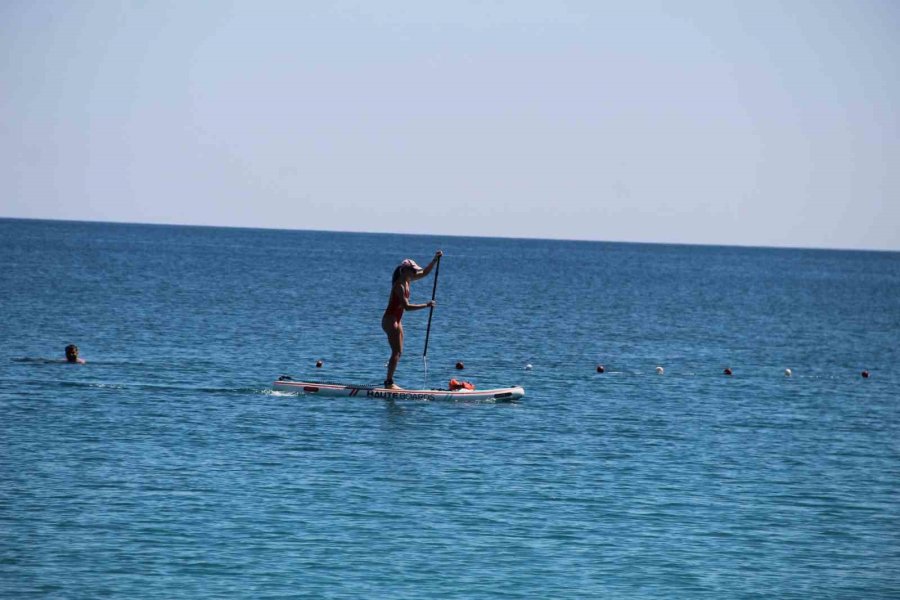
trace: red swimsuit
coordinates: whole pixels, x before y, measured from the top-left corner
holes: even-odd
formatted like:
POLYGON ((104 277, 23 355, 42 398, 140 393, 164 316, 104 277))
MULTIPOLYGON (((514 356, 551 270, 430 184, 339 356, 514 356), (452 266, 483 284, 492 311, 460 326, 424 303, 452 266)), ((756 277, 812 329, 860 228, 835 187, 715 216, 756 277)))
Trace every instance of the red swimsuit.
MULTIPOLYGON (((404 305, 397 297, 392 290, 387 307, 385 311, 385 316, 390 315, 394 321, 399 322, 402 318, 404 310, 404 305)), ((408 300, 410 295, 410 291, 408 285, 404 289, 404 297, 408 300)))

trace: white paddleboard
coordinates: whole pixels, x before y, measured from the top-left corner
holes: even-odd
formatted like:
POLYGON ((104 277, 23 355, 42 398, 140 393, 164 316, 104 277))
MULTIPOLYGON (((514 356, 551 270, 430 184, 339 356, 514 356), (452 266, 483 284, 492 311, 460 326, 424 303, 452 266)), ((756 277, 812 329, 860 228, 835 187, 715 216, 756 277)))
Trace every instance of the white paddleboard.
POLYGON ((501 402, 512 401, 522 398, 526 391, 520 386, 483 390, 455 390, 422 389, 416 390, 410 389, 396 390, 373 386, 359 385, 348 385, 336 383, 308 382, 294 380, 283 376, 273 383, 273 390, 329 397, 363 397, 390 400, 464 401, 490 401, 501 402))

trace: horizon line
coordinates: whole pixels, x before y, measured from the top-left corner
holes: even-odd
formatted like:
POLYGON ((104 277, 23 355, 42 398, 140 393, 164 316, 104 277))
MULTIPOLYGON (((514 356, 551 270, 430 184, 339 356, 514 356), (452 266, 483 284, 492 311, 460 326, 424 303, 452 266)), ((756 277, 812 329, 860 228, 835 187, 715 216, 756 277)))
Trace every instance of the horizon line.
POLYGON ((611 240, 553 237, 511 236, 447 234, 443 233, 418 233, 399 231, 366 231, 327 229, 311 229, 278 227, 157 222, 102 220, 0 216, 0 220, 95 224, 132 225, 145 226, 215 228, 249 230, 319 233, 339 233, 373 235, 400 235, 426 237, 441 237, 510 240, 570 242, 581 243, 616 244, 699 247, 774 250, 793 250, 892 253, 899 253, 900 249, 799 246, 781 246, 692 242, 660 242, 625 240, 611 240))

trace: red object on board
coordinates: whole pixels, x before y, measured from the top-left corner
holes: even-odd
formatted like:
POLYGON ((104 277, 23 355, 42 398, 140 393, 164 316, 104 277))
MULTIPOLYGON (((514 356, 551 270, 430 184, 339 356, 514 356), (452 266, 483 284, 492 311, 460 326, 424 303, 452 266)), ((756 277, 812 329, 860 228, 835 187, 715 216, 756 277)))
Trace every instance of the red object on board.
POLYGON ((455 379, 451 379, 449 383, 449 387, 450 391, 455 391, 464 389, 467 390, 475 390, 475 386, 471 383, 466 381, 459 381, 455 379))

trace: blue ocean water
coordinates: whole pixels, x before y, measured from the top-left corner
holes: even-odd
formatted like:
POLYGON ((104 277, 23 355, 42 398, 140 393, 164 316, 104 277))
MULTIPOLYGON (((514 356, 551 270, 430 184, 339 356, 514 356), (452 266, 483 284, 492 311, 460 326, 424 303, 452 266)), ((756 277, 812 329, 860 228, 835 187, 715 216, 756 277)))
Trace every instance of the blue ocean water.
MULTIPOLYGON (((0 220, 0 596, 12 598, 278 598, 617 598, 900 598, 900 253, 650 245, 0 220), (444 250, 426 367, 421 357, 428 311, 406 314, 406 349, 396 380, 406 387, 441 386, 461 375, 482 388, 522 383, 528 395, 514 404, 328 399, 271 392, 278 375, 366 383, 381 381, 389 351, 380 324, 393 266, 407 255, 424 264, 438 247, 444 250), (60 364, 67 343, 79 344, 86 366, 60 364)), ((413 285, 413 302, 431 298, 431 278, 413 285)))

